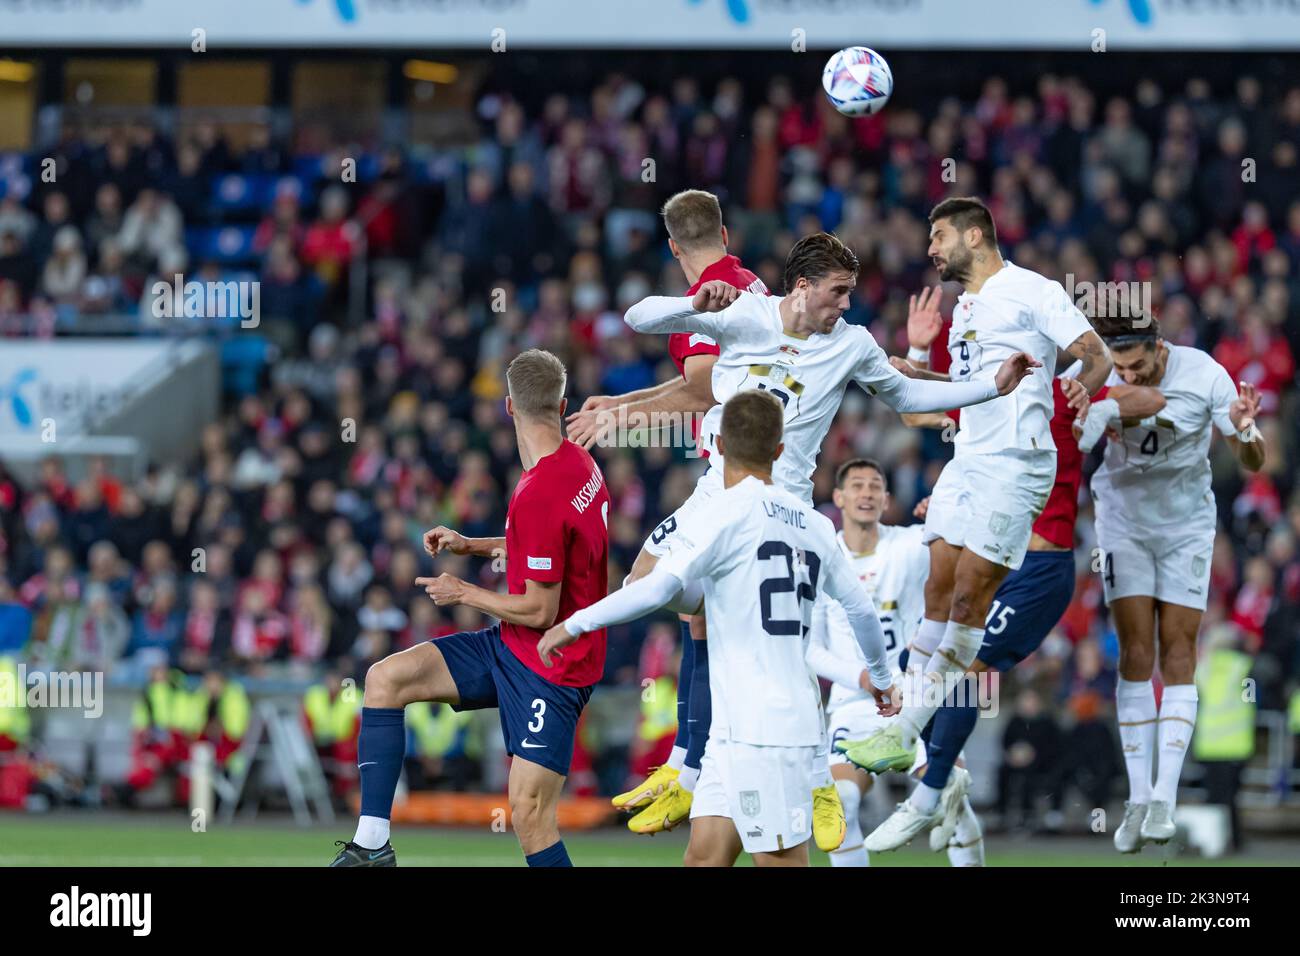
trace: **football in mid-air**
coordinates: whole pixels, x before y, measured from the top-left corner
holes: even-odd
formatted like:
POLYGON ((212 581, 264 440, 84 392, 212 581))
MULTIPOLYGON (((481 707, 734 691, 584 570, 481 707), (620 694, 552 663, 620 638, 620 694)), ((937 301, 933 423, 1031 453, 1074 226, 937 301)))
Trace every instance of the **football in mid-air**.
POLYGON ((893 89, 892 71, 883 56, 868 48, 855 46, 838 51, 830 57, 823 71, 823 86, 827 97, 838 112, 851 117, 860 117, 875 114, 888 102, 893 89))

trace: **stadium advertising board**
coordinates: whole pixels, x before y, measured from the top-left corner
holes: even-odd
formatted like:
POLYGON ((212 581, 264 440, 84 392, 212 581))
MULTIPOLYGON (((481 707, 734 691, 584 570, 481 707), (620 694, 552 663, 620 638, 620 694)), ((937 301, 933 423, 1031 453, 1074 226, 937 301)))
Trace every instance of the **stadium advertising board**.
POLYGON ((49 432, 49 423, 55 423, 58 432, 76 433, 89 423, 117 410, 136 393, 143 373, 165 359, 169 350, 168 343, 86 340, 78 342, 61 341, 6 344, 0 351, 0 440, 8 436, 33 438, 49 432))
POLYGON ((500 52, 527 47, 697 47, 726 48, 803 46, 808 49, 831 49, 862 41, 878 48, 939 48, 1132 49, 1139 48, 1288 49, 1300 47, 1300 4, 1292 0, 1051 0, 990 0, 977 4, 964 0, 535 0, 184 0, 0 0, 0 46, 189 46, 201 30, 206 47, 318 47, 483 48, 500 52))

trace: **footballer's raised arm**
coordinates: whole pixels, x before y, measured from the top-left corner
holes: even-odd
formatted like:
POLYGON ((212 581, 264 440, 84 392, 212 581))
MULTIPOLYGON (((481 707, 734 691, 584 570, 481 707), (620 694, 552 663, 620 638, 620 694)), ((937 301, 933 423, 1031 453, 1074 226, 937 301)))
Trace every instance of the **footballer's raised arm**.
POLYGON ((1114 365, 1108 349, 1099 335, 1091 328, 1077 337, 1066 349, 1069 354, 1082 362, 1082 366, 1074 378, 1084 386, 1089 395, 1094 395, 1105 383, 1114 365))
POLYGON ((745 293, 724 282, 715 280, 703 284, 695 295, 686 297, 650 296, 630 307, 625 314, 625 321, 635 332, 644 333, 669 334, 679 332, 703 332, 721 343, 726 322, 723 313, 745 293))

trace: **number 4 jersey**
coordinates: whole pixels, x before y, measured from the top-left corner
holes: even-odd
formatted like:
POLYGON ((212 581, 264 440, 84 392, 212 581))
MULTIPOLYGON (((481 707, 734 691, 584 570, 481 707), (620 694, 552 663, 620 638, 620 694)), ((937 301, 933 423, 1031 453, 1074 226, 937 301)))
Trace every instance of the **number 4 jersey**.
MULTIPOLYGON (((864 591, 874 601, 884 634, 888 666, 892 672, 898 672, 898 656, 914 635, 924 611, 924 589, 929 570, 929 549, 923 542, 924 525, 906 526, 880 525, 878 542, 874 551, 856 555, 845 545, 842 533, 837 536, 837 541, 864 591)), ((870 697, 859 685, 859 677, 866 664, 842 607, 823 594, 814 611, 806 660, 814 672, 833 683, 827 710, 832 711, 846 702, 870 697)))
MULTIPOLYGON (((819 685, 804 659, 814 603, 820 593, 860 609, 871 605, 836 538, 832 522, 787 491, 750 476, 713 497, 710 509, 692 528, 679 528, 679 541, 657 567, 682 581, 702 580, 708 630, 712 711, 711 738, 757 745, 794 747, 819 745, 824 736, 819 685)), ((890 682, 881 637, 876 633, 879 655, 870 669, 875 686, 887 687, 890 682)))
MULTIPOLYGON (((1162 380, 1153 384, 1166 397, 1166 408, 1146 419, 1131 418, 1120 421, 1121 440, 1107 442, 1103 463, 1092 478, 1091 487, 1096 507, 1098 529, 1119 534, 1185 532, 1193 529, 1214 531, 1216 514, 1208 455, 1212 423, 1225 437, 1237 434, 1228 411, 1239 395, 1228 373, 1211 356, 1195 348, 1168 345, 1168 357, 1162 380)), ((1107 385, 1125 384, 1113 372, 1107 385)))

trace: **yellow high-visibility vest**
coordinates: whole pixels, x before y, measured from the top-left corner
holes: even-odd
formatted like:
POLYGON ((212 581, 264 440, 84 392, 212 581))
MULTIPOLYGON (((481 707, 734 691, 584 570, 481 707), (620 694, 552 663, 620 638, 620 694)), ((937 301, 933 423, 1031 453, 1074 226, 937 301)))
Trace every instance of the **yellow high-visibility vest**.
POLYGON ((1248 760, 1255 752, 1255 702, 1246 699, 1244 684, 1253 666, 1253 658, 1241 652, 1225 648, 1210 651, 1197 669, 1198 707, 1193 752, 1196 759, 1206 761, 1248 760))
MULTIPOLYGON (((217 717, 223 732, 230 740, 240 740, 247 731, 250 722, 251 706, 246 692, 240 683, 226 682, 217 704, 217 717)), ((188 734, 196 735, 202 732, 210 705, 210 697, 205 688, 201 685, 192 692, 176 691, 173 705, 175 712, 174 722, 177 728, 188 734)))
POLYGON ((1300 688, 1293 692, 1289 702, 1289 729, 1292 734, 1300 735, 1300 688))
POLYGON ((19 680, 19 673, 16 661, 11 656, 0 657, 0 735, 8 737, 19 744, 25 743, 30 732, 30 718, 26 705, 27 688, 19 680))
POLYGON ((663 675, 656 679, 653 684, 643 690, 641 697, 641 718, 637 731, 639 737, 648 742, 656 741, 677 730, 677 692, 675 682, 671 676, 663 675))
POLYGON ((467 712, 456 712, 449 705, 420 701, 406 706, 405 713, 406 724, 414 733, 417 752, 424 757, 443 757, 452 749, 461 730, 468 725, 473 716, 467 712))
POLYGON ((308 688, 303 699, 303 706, 309 720, 315 742, 319 746, 328 745, 351 737, 362 707, 362 693, 356 688, 344 688, 332 701, 327 687, 323 683, 308 688))
POLYGON ((177 691, 169 681, 154 681, 149 684, 145 690, 143 699, 138 699, 134 705, 132 720, 134 729, 140 731, 152 726, 165 730, 178 729, 177 724, 176 701, 177 691))

